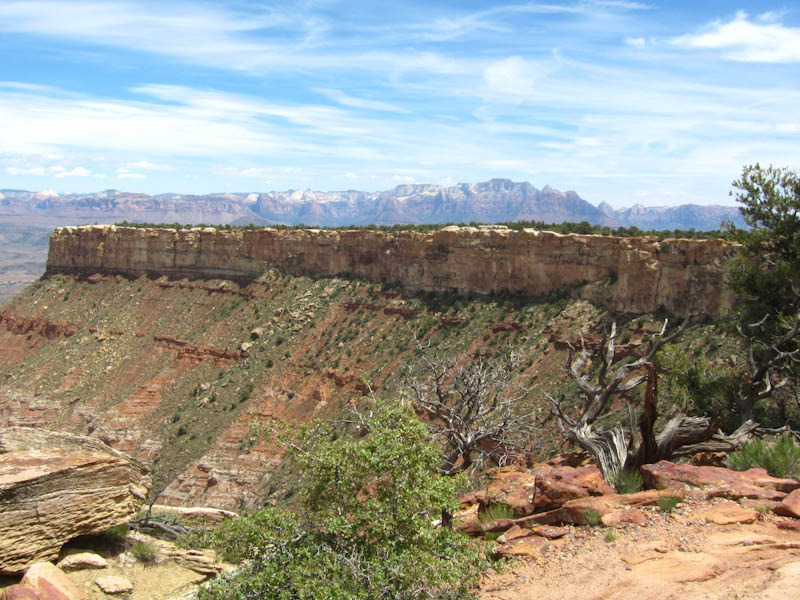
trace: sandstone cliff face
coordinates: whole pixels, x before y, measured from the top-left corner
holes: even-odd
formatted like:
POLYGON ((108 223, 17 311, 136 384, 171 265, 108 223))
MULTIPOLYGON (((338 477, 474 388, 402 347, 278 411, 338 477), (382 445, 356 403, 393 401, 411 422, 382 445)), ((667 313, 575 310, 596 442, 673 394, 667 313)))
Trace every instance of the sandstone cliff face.
POLYGON ((409 289, 487 293, 505 291, 536 295, 565 291, 615 310, 642 314, 663 307, 676 314, 718 315, 732 305, 733 295, 723 285, 725 264, 736 248, 723 240, 627 238, 494 228, 448 227, 434 233, 365 231, 297 230, 218 231, 212 228, 183 230, 127 228, 112 226, 62 227, 51 234, 47 274, 118 274, 134 277, 145 275, 179 278, 219 278, 246 282, 254 279, 273 266, 294 274, 322 276, 352 275, 375 281, 397 283, 409 289))

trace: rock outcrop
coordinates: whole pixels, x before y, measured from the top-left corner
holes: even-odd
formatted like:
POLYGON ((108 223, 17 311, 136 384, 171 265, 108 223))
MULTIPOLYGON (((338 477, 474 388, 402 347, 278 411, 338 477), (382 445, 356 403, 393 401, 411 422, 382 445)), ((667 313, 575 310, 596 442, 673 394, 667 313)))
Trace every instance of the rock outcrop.
POLYGON ((0 573, 20 573, 33 563, 56 559, 64 542, 81 535, 99 533, 127 521, 136 514, 145 499, 150 482, 147 467, 120 452, 110 449, 98 440, 80 436, 19 427, 0 430, 0 573))
POLYGON ((518 231, 493 227, 448 227, 432 233, 300 229, 286 230, 218 231, 214 229, 147 229, 107 226, 57 228, 50 237, 47 274, 150 276, 198 279, 219 278, 248 283, 273 266, 294 274, 321 276, 357 276, 368 280, 398 283, 410 289, 485 294, 503 291, 536 295, 568 292, 616 310, 637 313, 651 312, 662 306, 675 314, 718 314, 731 305, 734 296, 722 285, 726 261, 732 256, 736 246, 720 240, 632 238, 557 233, 527 229, 518 231))

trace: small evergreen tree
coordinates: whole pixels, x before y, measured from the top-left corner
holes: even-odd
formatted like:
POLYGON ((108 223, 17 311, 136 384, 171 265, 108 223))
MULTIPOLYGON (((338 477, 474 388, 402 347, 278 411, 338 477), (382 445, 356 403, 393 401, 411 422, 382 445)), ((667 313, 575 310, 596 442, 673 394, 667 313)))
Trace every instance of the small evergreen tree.
POLYGON ((289 457, 303 475, 301 511, 268 508, 223 525, 214 536, 214 544, 228 561, 245 561, 232 576, 223 577, 199 593, 200 600, 242 599, 249 598, 289 600, 409 600, 422 598, 457 600, 473 598, 471 591, 487 563, 473 541, 446 527, 435 527, 433 523, 441 513, 455 508, 455 494, 464 478, 438 475, 439 452, 431 445, 426 426, 417 420, 407 404, 374 402, 369 416, 358 419, 356 431, 338 437, 330 425, 316 424, 287 439, 289 457))

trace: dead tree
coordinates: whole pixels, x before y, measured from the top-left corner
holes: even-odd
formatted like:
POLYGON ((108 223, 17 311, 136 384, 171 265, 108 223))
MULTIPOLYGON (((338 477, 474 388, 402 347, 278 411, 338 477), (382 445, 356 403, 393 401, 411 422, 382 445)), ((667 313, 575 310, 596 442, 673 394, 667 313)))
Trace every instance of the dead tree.
POLYGON ((432 434, 444 443, 442 464, 439 469, 441 474, 452 475, 474 466, 477 457, 481 459, 489 458, 498 464, 504 464, 509 458, 523 449, 525 443, 530 440, 533 427, 534 412, 523 407, 523 401, 530 391, 514 382, 514 372, 519 362, 519 354, 513 353, 498 361, 479 358, 467 361, 432 359, 423 350, 421 354, 425 378, 410 379, 408 385, 411 391, 415 407, 427 418, 432 434))
POLYGON ((611 482, 621 470, 672 457, 679 448, 708 440, 718 431, 719 423, 704 417, 676 416, 669 420, 659 435, 654 431, 658 416, 656 355, 660 349, 680 336, 689 322, 687 321, 670 334, 666 334, 668 323, 665 319, 662 329, 649 343, 647 348, 639 358, 625 363, 617 354, 617 324, 613 321, 610 333, 604 335, 595 350, 589 350, 581 335, 581 348, 577 349, 571 343, 566 371, 579 388, 583 402, 578 416, 570 416, 559 401, 546 393, 564 438, 585 450, 592 456, 606 479, 611 482), (636 424, 635 410, 631 402, 627 399, 628 427, 626 431, 620 424, 604 430, 597 426, 598 419, 608 413, 614 401, 645 382, 649 381, 642 413, 636 424))

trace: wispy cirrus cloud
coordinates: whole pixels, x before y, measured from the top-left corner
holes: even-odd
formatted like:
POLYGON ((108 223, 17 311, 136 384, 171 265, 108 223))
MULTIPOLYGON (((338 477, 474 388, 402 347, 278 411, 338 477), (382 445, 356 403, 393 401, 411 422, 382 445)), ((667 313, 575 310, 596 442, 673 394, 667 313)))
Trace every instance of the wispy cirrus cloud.
POLYGON ((715 21, 698 33, 686 34, 672 39, 671 44, 680 48, 704 50, 721 50, 726 58, 737 61, 771 63, 789 63, 800 62, 800 28, 788 27, 773 21, 779 16, 772 13, 766 14, 757 22, 751 20, 745 12, 741 11, 729 22, 715 21))
POLYGON ((10 175, 36 175, 41 176, 45 175, 52 176, 59 178, 70 177, 88 177, 93 175, 90 170, 82 166, 77 166, 69 169, 59 165, 45 167, 40 166, 26 167, 8 167, 4 169, 4 172, 10 175))

